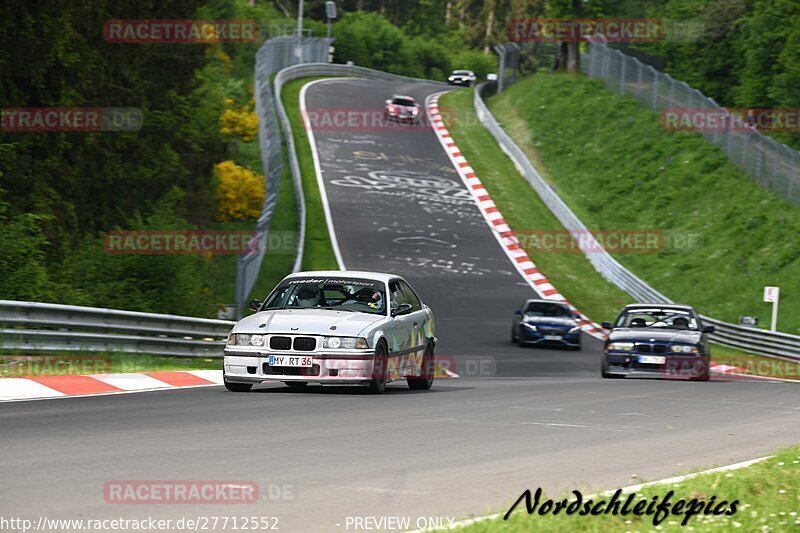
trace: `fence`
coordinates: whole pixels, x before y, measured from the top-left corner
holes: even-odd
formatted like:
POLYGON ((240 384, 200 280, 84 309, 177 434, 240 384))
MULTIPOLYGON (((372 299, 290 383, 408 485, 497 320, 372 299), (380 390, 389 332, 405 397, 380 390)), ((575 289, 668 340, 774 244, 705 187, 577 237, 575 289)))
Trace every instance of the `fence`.
MULTIPOLYGON (((259 118, 259 144, 265 176, 266 195, 261 214, 257 221, 255 230, 259 245, 251 252, 240 257, 237 267, 236 294, 237 317, 243 316, 246 300, 257 279, 267 248, 269 226, 277 201, 283 164, 281 133, 275 100, 271 84, 273 75, 278 71, 292 65, 307 63, 328 62, 332 39, 290 36, 269 39, 262 45, 257 54, 255 70, 255 87, 256 111, 259 118)), ((302 260, 302 238, 297 243, 295 271, 302 260)), ((299 198, 298 207, 302 205, 299 198)))
MULTIPOLYGON (((591 234, 583 223, 540 175, 522 150, 501 127, 484 102, 481 94, 491 85, 481 83, 475 92, 474 105, 477 117, 493 136, 506 154, 511 158, 524 177, 564 227, 575 234, 584 237, 591 234)), ((781 333, 776 333, 740 326, 704 316, 704 321, 715 326, 718 330, 711 338, 717 343, 763 354, 800 360, 800 336, 781 333)), ((597 240, 590 243, 591 253, 585 253, 586 257, 597 271, 609 281, 633 297, 638 303, 673 303, 670 299, 653 288, 623 266, 604 249, 597 240)))
MULTIPOLYGON (((603 80, 608 87, 618 92, 627 93, 654 110, 679 110, 707 112, 722 117, 721 124, 730 124, 734 122, 729 111, 684 82, 678 81, 666 74, 597 40, 590 40, 588 54, 583 58, 582 69, 589 77, 603 80)), ((697 131, 723 150, 729 159, 764 188, 769 190, 795 204, 800 204, 800 153, 767 137, 752 126, 705 128, 697 131)))
POLYGON ((227 335, 235 323, 228 321, 87 307, 54 304, 0 300, 0 344, 6 349, 68 351, 72 350, 141 353, 187 356, 221 356, 227 335))

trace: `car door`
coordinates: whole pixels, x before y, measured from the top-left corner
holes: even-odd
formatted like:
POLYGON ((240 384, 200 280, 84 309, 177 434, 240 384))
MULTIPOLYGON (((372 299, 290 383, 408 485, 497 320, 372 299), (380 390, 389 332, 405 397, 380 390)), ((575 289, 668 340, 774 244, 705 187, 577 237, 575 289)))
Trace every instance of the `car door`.
POLYGON ((422 362, 427 341, 427 337, 426 332, 432 330, 432 324, 428 324, 431 317, 428 312, 422 305, 420 298, 407 282, 401 280, 400 285, 405 295, 407 303, 411 304, 412 308, 412 312, 407 315, 410 331, 410 340, 408 349, 409 353, 405 359, 404 372, 407 374, 416 374, 422 362))
MULTIPOLYGON (((388 364, 387 374, 389 379, 393 381, 399 378, 407 365, 406 360, 411 346, 413 326, 413 312, 410 314, 402 315, 393 317, 388 341, 390 354, 388 364)), ((406 294, 399 280, 394 280, 389 283, 391 311, 396 310, 401 304, 410 303, 407 299, 406 294)))

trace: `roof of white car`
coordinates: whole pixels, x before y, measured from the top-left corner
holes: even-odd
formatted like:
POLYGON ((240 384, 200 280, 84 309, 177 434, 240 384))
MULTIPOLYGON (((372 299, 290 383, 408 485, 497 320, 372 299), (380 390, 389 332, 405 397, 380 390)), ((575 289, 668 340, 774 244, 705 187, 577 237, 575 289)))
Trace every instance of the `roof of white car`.
POLYGON ((339 271, 331 270, 329 271, 312 271, 298 272, 287 276, 287 278, 306 277, 330 277, 353 278, 361 278, 372 279, 386 283, 395 278, 402 277, 396 274, 362 271, 339 271))

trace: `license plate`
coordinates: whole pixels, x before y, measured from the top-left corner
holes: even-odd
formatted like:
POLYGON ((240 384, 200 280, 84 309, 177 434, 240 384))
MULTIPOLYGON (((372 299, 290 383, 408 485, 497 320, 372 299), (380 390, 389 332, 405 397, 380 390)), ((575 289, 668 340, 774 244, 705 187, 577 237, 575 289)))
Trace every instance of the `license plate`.
POLYGON ((545 335, 544 338, 546 340, 558 340, 558 341, 562 340, 562 336, 558 335, 545 335))
POLYGON ((269 355, 269 366, 296 367, 312 367, 312 357, 304 356, 279 356, 269 355))
POLYGON ((646 364, 664 364, 666 360, 664 356, 639 356, 639 362, 646 364))

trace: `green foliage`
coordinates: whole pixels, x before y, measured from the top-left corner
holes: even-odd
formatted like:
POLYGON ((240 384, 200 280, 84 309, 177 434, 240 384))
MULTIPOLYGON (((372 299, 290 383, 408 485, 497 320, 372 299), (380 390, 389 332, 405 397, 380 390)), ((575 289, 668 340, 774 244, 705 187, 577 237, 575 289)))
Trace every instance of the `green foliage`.
POLYGON ((470 48, 463 33, 456 30, 441 33, 433 38, 428 35, 411 36, 378 13, 354 12, 345 14, 334 26, 333 34, 336 39, 334 61, 341 63, 352 61, 358 65, 409 76, 443 80, 454 68, 473 69, 480 77, 497 70, 497 59, 493 53, 484 53, 470 48))
MULTIPOLYGON (((648 16, 699 22, 702 30, 696 40, 673 41, 669 40, 655 44, 638 44, 638 48, 663 58, 666 62, 665 70, 725 106, 741 108, 797 108, 800 98, 800 33, 800 4, 795 0, 669 0, 663 5, 651 4, 648 16)), ((769 133, 778 140, 796 148, 800 147, 800 133, 769 133)))
POLYGON ((769 306, 760 302, 764 285, 781 285, 780 331, 800 334, 800 210, 758 185, 731 164, 719 149, 697 134, 664 131, 658 114, 642 107, 636 100, 607 91, 600 83, 573 76, 539 74, 517 84, 489 103, 499 119, 521 144, 536 151, 560 195, 590 228, 652 230, 695 239, 692 246, 666 246, 656 253, 620 254, 618 260, 671 299, 695 305, 702 313, 735 323, 740 315, 768 316, 769 306))

